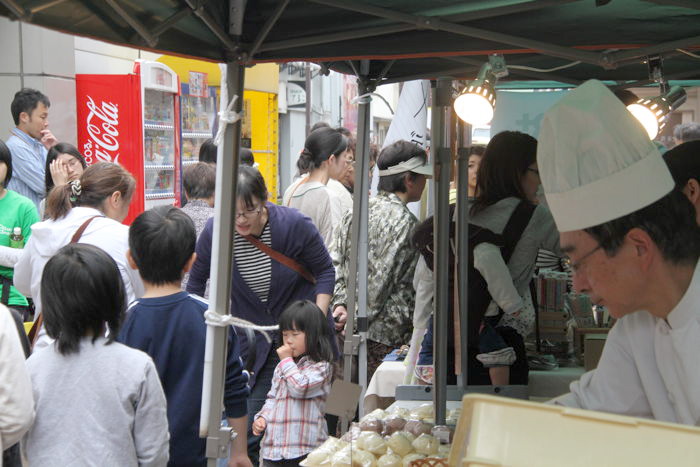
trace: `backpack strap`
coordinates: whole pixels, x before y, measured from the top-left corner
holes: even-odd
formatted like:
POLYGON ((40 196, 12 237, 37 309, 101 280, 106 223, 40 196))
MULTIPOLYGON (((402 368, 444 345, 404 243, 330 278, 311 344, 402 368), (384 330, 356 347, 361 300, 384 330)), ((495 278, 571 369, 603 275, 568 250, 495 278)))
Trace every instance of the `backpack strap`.
POLYGON ((513 252, 525 229, 529 223, 534 213, 536 206, 528 201, 522 200, 514 210, 502 234, 503 240, 502 257, 507 264, 513 252))

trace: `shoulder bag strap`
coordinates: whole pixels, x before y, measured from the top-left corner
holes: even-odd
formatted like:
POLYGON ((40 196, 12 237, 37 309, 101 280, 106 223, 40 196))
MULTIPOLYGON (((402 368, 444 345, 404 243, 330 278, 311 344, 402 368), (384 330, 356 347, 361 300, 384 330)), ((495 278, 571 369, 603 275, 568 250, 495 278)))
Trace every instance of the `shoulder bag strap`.
POLYGON ((293 270, 302 276, 306 280, 315 285, 317 281, 313 275, 303 266, 294 260, 275 250, 258 239, 251 235, 245 235, 244 238, 258 249, 274 260, 293 270))
POLYGON ((505 244, 501 254, 507 264, 513 252, 525 229, 529 223, 536 207, 537 206, 527 201, 523 200, 517 206, 511 216, 502 234, 503 239, 505 244))
POLYGON ((100 217, 105 217, 102 215, 96 215, 87 219, 76 231, 72 237, 70 243, 77 243, 80 239, 88 226, 94 219, 100 217))
POLYGON ((290 196, 288 200, 287 199, 286 207, 290 207, 291 202, 294 195, 297 190, 300 186, 301 184, 305 183, 304 178, 301 178, 295 186, 290 194, 290 196))
MULTIPOLYGON (((40 314, 36 319, 30 330, 28 334, 28 338, 31 343, 32 349, 38 336, 38 331, 42 325, 43 321, 43 314, 40 314)), ((88 226, 94 219, 100 217, 105 217, 102 215, 96 215, 87 219, 76 231, 72 237, 70 243, 77 243, 80 239, 88 226)))

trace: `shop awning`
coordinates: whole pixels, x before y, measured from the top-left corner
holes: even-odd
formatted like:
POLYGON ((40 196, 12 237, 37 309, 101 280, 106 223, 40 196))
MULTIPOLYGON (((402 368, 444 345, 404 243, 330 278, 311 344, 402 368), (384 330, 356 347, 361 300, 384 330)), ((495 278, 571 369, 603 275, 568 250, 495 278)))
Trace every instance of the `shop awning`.
POLYGON ((648 83, 646 57, 663 56, 665 76, 669 79, 688 80, 700 79, 700 2, 693 0, 503 0, 459 1, 437 0, 429 2, 414 0, 259 0, 255 1, 189 0, 0 0, 0 14, 64 32, 166 53, 222 62, 237 58, 247 63, 294 61, 311 61, 341 72, 368 75, 382 83, 442 76, 461 78, 473 77, 491 52, 505 54, 510 70, 510 80, 542 80, 558 83, 575 84, 592 77, 625 85, 648 83), (229 24, 230 10, 239 6, 245 10, 243 24, 229 24))

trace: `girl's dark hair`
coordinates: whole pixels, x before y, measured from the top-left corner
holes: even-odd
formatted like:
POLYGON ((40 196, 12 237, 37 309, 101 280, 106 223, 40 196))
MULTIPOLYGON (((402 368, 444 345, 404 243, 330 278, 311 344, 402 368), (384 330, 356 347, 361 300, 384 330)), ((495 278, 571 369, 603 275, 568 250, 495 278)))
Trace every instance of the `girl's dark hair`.
POLYGON ((212 138, 206 140, 201 144, 198 157, 199 162, 203 162, 216 164, 217 160, 217 147, 214 142, 212 138))
POLYGON ((469 148, 469 153, 470 157, 472 155, 483 156, 486 148, 486 146, 482 145, 474 145, 469 148))
POLYGON ((45 193, 48 194, 54 186, 53 178, 52 178, 50 170, 50 165, 60 154, 68 154, 76 158, 81 164, 84 170, 87 166, 87 164, 83 156, 76 147, 68 143, 58 143, 50 149, 47 154, 45 168, 45 193))
POLYGON ((321 166, 322 163, 327 160, 333 155, 339 155, 347 149, 348 145, 348 141, 346 137, 336 130, 328 127, 323 127, 317 129, 310 133, 305 142, 304 148, 299 157, 297 165, 300 174, 307 173, 321 166))
POLYGON ((41 280, 41 295, 44 324, 47 334, 56 341, 59 353, 66 355, 79 352, 81 338, 91 335, 93 342, 105 334, 105 324, 109 330, 108 344, 112 342, 117 336, 127 306, 124 284, 116 263, 105 251, 90 244, 73 243, 63 247, 46 263, 41 280))
POLYGON ((316 362, 324 361, 333 362, 334 358, 334 353, 330 343, 331 335, 329 322, 326 316, 316 304, 308 300, 300 300, 294 302, 287 307, 280 316, 279 322, 280 336, 283 331, 294 330, 304 332, 306 340, 306 354, 312 360, 316 362))
POLYGON ((255 200, 266 202, 268 198, 268 193, 264 179, 261 173, 256 168, 245 166, 239 166, 238 180, 236 192, 237 197, 243 200, 247 208, 255 208, 255 200))
POLYGON ((48 195, 46 203, 46 213, 49 218, 55 220, 63 217, 75 206, 84 206, 100 209, 103 202, 115 192, 119 191, 125 200, 131 200, 136 184, 133 176, 121 166, 114 163, 104 162, 99 162, 88 167, 80 177, 81 192, 77 196, 71 183, 58 187, 54 187, 48 195))
POLYGON ((8 187, 7 186, 12 177, 12 156, 10 150, 2 140, 0 140, 0 162, 4 162, 7 167, 7 173, 4 181, 0 182, 0 186, 8 187))
POLYGON ((515 131, 504 131, 494 136, 487 145, 481 161, 477 176, 476 196, 470 214, 475 215, 488 207, 505 198, 514 197, 527 201, 527 197, 523 190, 522 179, 529 166, 536 162, 537 140, 528 134, 515 131))
MULTIPOLYGON (((376 165, 379 170, 383 170, 416 157, 422 158, 424 163, 427 159, 427 155, 424 149, 420 146, 414 143, 403 140, 399 140, 381 150, 378 157, 376 165)), ((407 190, 405 183, 405 176, 408 175, 414 179, 417 177, 417 174, 410 172, 399 173, 399 174, 380 176, 378 184, 378 190, 393 193, 399 192, 404 194, 407 190)))
POLYGON ((241 147, 239 150, 239 156, 240 164, 248 166, 254 166, 255 162, 253 151, 249 148, 241 147))

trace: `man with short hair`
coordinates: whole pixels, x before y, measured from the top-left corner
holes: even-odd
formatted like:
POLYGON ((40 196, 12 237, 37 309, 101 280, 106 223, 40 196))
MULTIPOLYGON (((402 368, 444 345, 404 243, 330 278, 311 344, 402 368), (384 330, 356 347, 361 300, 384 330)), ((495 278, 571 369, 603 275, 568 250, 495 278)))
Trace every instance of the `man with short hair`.
POLYGON ((546 113, 543 119, 538 146, 538 166, 547 201, 559 230, 561 248, 570 258, 575 289, 590 295, 593 303, 605 306, 618 321, 611 330, 597 368, 571 384, 571 392, 554 400, 555 404, 693 425, 700 421, 700 359, 697 352, 700 339, 700 228, 696 223, 692 205, 680 191, 674 189, 674 182, 660 154, 637 121, 601 82, 590 80, 566 95, 546 113))
MULTIPOLYGON (((369 200, 368 231, 368 276, 367 280, 368 353, 367 371, 368 381, 385 356, 394 349, 410 342, 412 330, 412 314, 414 306, 415 292, 412 284, 418 253, 411 243, 411 236, 418 221, 405 204, 420 200, 428 176, 432 175, 432 166, 428 165, 426 153, 421 147, 406 141, 397 141, 381 151, 377 163, 380 176, 377 195, 369 200)), ((336 283, 331 305, 333 313, 341 324, 345 322, 347 315, 347 280, 349 275, 350 243, 352 212, 347 212, 335 233, 330 253, 336 270, 336 283)))
POLYGON ((25 88, 16 93, 11 104, 11 112, 16 127, 11 131, 12 135, 6 143, 12 154, 13 160, 13 177, 8 188, 32 200, 38 208, 41 200, 44 196, 45 184, 45 165, 48 149, 57 144, 57 140, 48 128, 48 115, 50 104, 48 97, 35 89, 25 88))
POLYGON ((676 184, 676 188, 682 191, 688 198, 695 208, 696 214, 696 221, 700 226, 700 140, 686 142, 676 146, 672 149, 664 153, 663 157, 676 184))

